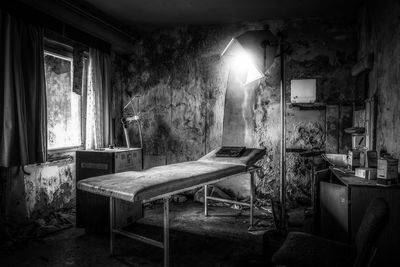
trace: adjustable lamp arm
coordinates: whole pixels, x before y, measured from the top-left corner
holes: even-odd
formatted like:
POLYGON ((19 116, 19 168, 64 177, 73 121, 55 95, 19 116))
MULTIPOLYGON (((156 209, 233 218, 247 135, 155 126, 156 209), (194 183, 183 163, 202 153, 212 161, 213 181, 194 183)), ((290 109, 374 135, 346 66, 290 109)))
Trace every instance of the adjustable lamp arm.
POLYGON ((133 115, 131 116, 127 116, 123 115, 121 119, 123 126, 125 138, 127 145, 128 148, 131 148, 131 145, 129 137, 128 129, 129 125, 135 122, 136 122, 138 127, 140 140, 140 148, 143 148, 142 133, 140 116, 140 112, 136 112, 134 107, 133 102, 137 97, 138 101, 138 110, 140 110, 140 95, 136 95, 127 103, 123 109, 123 113, 124 112, 129 108, 129 105, 132 109, 133 115))

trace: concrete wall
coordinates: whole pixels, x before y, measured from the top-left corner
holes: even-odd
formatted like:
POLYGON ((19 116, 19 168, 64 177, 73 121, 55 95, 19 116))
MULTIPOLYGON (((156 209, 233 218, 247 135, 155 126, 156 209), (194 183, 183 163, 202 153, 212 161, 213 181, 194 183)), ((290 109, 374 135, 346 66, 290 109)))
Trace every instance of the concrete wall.
MULTIPOLYGON (((120 120, 122 108, 133 95, 142 94, 141 109, 145 154, 145 167, 197 159, 221 144, 224 102, 230 63, 219 55, 231 38, 251 29, 262 29, 267 22, 274 33, 283 30, 287 33, 289 43, 293 52, 287 59, 287 84, 290 85, 290 79, 317 78, 317 101, 334 104, 351 102, 355 96, 353 83, 348 71, 355 61, 355 39, 353 23, 345 19, 330 20, 308 19, 307 20, 273 21, 217 26, 191 27, 180 27, 139 32, 133 47, 134 53, 126 57, 113 55, 113 70, 112 83, 114 98, 112 114, 116 136, 114 143, 118 146, 125 146, 120 120)), ((2 171, 2 202, 1 213, 13 220, 22 221, 29 220, 53 210, 73 205, 75 194, 75 164, 73 160, 64 160, 59 162, 24 167, 29 175, 14 169, 9 172, 2 171)), ((267 155, 260 161, 263 170, 257 181, 257 193, 261 200, 276 195, 279 175, 279 68, 279 59, 276 59, 265 78, 254 85, 253 115, 250 122, 253 129, 254 146, 267 148, 267 155)), ((289 108, 287 112, 287 147, 325 149, 325 110, 298 111, 289 108)), ((311 161, 300 157, 295 153, 288 153, 288 196, 291 204, 307 204, 310 200, 310 185, 311 161)), ((222 186, 231 191, 233 195, 246 196, 248 183, 244 177, 240 177, 222 186)), ((393 120, 397 120, 395 103, 388 98, 391 110, 380 109, 381 114, 392 114, 393 120)), ((380 145, 399 152, 399 145, 393 137, 380 145)), ((387 122, 381 133, 393 134, 390 130, 392 126, 387 122)), ((132 129, 132 143, 138 145, 137 133, 132 129)), ((391 96, 396 93, 395 87, 390 87, 391 96)), ((290 99, 290 88, 287 88, 287 99, 290 99)), ((392 41, 387 49, 396 46, 392 41)))
MULTIPOLYGON (((219 56, 231 38, 251 29, 262 29, 265 24, 269 25, 272 32, 276 33, 283 30, 293 53, 287 59, 287 99, 290 99, 290 79, 317 78, 317 101, 330 104, 351 103, 356 95, 353 82, 349 70, 356 60, 356 47, 355 22, 344 18, 328 20, 316 19, 270 21, 219 26, 189 27, 179 27, 137 32, 137 41, 134 45, 134 53, 124 59, 114 58, 114 73, 116 78, 113 83, 114 92, 116 96, 114 115, 117 120, 121 116, 121 109, 133 95, 142 94, 141 108, 144 130, 145 165, 150 166, 191 160, 195 160, 221 144, 224 101, 229 70, 228 60, 219 56)), ((266 78, 253 85, 254 95, 252 121, 254 146, 267 148, 267 155, 261 162, 264 170, 257 180, 257 194, 262 199, 276 195, 279 175, 279 111, 280 63, 278 57, 267 73, 266 78)), ((288 124, 287 141, 289 147, 325 149, 325 110, 297 111, 289 108, 286 115, 288 124)), ((309 202, 310 170, 310 163, 295 154, 289 154, 288 161, 289 199, 301 202, 309 202)), ((125 145, 120 123, 115 119, 116 145, 125 145)), ((137 144, 137 138, 132 131, 132 142, 137 144)), ((235 195, 243 193, 232 186, 235 195)), ((240 179, 235 183, 244 183, 240 179)))
POLYGON ((370 52, 374 52, 374 64, 373 68, 369 74, 369 97, 375 96, 377 99, 377 110, 376 143, 378 152, 384 150, 392 154, 395 158, 400 158, 400 140, 399 136, 400 128, 400 69, 400 2, 395 0, 379 1, 374 0, 372 1, 367 1, 363 8, 360 9, 359 18, 359 47, 358 58, 360 59, 370 52))

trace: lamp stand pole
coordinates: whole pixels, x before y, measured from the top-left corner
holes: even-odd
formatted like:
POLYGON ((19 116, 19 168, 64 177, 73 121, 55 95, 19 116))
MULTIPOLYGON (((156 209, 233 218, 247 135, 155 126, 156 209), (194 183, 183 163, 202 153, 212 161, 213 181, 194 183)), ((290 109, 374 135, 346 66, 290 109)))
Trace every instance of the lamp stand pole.
POLYGON ((285 126, 286 101, 285 93, 286 91, 285 72, 285 63, 284 42, 284 38, 283 33, 279 33, 280 41, 280 47, 281 79, 281 93, 280 91, 281 96, 280 100, 281 108, 281 131, 280 154, 280 193, 281 215, 281 231, 286 232, 287 225, 286 218, 286 149, 285 126))

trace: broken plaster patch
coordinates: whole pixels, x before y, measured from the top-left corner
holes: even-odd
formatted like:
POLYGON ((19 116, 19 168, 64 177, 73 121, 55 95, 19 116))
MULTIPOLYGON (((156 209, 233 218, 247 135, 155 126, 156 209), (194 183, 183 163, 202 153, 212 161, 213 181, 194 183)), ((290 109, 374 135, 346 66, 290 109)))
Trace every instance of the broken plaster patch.
POLYGON ((43 165, 38 166, 34 165, 29 166, 25 169, 30 175, 24 175, 25 191, 27 211, 27 216, 29 219, 38 207, 48 207, 56 209, 69 202, 73 199, 74 195, 73 191, 75 187, 74 182, 75 164, 63 162, 59 164, 43 165))
POLYGON ((290 144, 294 147, 309 149, 321 149, 324 147, 325 137, 325 132, 322 126, 319 122, 312 122, 300 122, 296 124, 293 134, 290 138, 290 144))

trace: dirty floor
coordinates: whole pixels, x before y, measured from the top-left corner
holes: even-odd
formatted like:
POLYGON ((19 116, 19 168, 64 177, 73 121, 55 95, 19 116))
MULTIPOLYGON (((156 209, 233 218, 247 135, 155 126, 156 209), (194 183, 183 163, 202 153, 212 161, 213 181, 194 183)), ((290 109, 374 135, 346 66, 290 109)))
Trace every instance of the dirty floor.
MULTIPOLYGON (((209 217, 205 217, 203 213, 203 207, 201 203, 187 202, 185 203, 172 203, 170 209, 171 226, 170 237, 170 254, 171 266, 266 266, 268 260, 263 252, 263 236, 266 231, 273 228, 272 214, 265 210, 257 209, 255 213, 255 226, 252 231, 248 231, 249 211, 234 209, 223 206, 209 206, 209 217)), ((39 239, 32 239, 0 253, 0 266, 155 266, 162 266, 163 260, 163 254, 161 249, 120 236, 116 240, 116 257, 109 257, 109 238, 105 235, 86 234, 83 229, 71 228, 39 239)), ((162 240, 162 205, 158 204, 146 208, 145 217, 128 230, 160 240, 162 240)))

